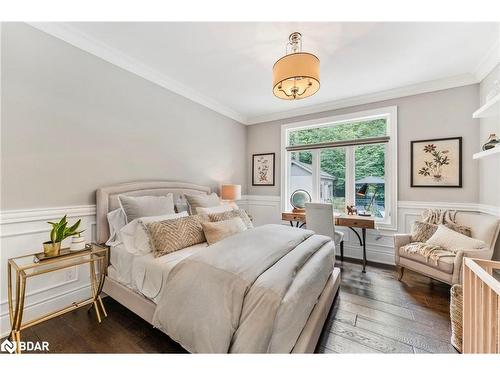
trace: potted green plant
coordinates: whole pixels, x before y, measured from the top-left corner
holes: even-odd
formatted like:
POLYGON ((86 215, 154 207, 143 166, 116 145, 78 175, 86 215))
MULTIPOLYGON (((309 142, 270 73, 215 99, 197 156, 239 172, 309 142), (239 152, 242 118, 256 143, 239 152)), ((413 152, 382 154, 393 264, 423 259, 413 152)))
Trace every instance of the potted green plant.
POLYGON ((67 222, 66 215, 58 222, 48 222, 52 227, 50 234, 50 241, 45 242, 43 243, 44 251, 45 255, 50 256, 54 256, 59 254, 61 246, 61 242, 66 238, 73 236, 78 235, 84 231, 78 231, 78 228, 81 222, 81 219, 79 220, 73 225, 69 227, 67 222))

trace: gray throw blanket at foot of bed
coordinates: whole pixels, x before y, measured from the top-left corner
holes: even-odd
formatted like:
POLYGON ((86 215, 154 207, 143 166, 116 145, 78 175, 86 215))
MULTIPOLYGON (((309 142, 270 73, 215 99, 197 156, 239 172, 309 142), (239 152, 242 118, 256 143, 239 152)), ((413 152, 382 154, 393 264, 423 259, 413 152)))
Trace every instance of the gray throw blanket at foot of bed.
POLYGON ((153 323, 189 351, 195 353, 262 352, 277 352, 290 351, 293 347, 307 318, 333 269, 334 257, 334 246, 329 237, 314 235, 312 231, 296 229, 281 225, 265 225, 229 237, 182 261, 170 272, 153 318, 153 323), (286 311, 287 301, 299 298, 314 302, 304 303, 309 311, 298 312, 286 311), (280 315, 287 316, 290 323, 278 333, 273 331, 284 322, 280 315), (301 280, 294 284, 295 279, 301 280))

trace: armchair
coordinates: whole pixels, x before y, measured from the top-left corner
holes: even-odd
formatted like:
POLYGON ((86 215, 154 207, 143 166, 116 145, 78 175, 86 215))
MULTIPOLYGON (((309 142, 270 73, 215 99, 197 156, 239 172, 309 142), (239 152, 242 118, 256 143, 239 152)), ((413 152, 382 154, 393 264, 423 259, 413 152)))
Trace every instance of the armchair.
POLYGON ((492 258, 495 246, 500 230, 500 218, 491 215, 468 212, 458 212, 456 216, 456 222, 461 225, 470 227, 472 237, 485 241, 486 247, 479 249, 458 251, 454 257, 441 257, 438 262, 428 261, 420 254, 409 254, 401 250, 401 247, 412 241, 410 234, 394 234, 395 263, 398 268, 398 280, 402 279, 405 267, 406 268, 451 285, 461 282, 461 270, 463 257, 470 257, 489 260, 492 258))

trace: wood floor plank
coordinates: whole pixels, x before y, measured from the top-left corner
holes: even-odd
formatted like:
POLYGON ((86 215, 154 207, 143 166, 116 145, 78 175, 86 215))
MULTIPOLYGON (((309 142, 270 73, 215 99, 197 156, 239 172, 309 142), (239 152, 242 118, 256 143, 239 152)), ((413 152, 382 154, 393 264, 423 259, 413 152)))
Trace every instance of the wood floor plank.
POLYGON ((430 352, 424 350, 419 348, 413 347, 415 355, 416 354, 430 354, 430 352))
POLYGON ((385 336, 406 344, 415 347, 434 353, 454 353, 455 351, 450 343, 445 341, 439 340, 399 327, 391 326, 366 319, 362 317, 357 317, 356 326, 365 330, 385 336))
POLYGON ((356 326, 355 327, 341 322, 334 321, 329 331, 334 335, 338 335, 363 345, 384 353, 413 353, 412 346, 393 339, 356 326))
POLYGON ((334 334, 330 334, 327 338, 324 343, 322 343, 324 347, 336 353, 342 354, 371 353, 382 353, 382 352, 373 348, 352 340, 340 335, 334 334))
POLYGON ((365 297, 354 294, 348 293, 342 289, 340 292, 340 300, 349 302, 386 312, 396 316, 412 320, 414 317, 412 310, 410 309, 380 301, 365 297))
POLYGON ((316 353, 321 354, 339 354, 323 346, 319 346, 316 351, 316 353))
POLYGON ((386 325, 405 329, 417 333, 424 334, 437 339, 441 339, 447 337, 450 331, 435 327, 430 326, 411 319, 402 318, 382 311, 344 301, 341 299, 338 306, 339 312, 346 311, 357 315, 368 319, 386 325))

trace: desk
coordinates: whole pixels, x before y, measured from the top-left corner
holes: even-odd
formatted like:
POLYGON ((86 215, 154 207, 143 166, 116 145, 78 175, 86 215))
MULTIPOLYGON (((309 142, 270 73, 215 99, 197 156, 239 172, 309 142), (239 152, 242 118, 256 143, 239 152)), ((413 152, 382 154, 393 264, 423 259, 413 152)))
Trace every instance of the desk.
MULTIPOLYGON (((342 226, 347 227, 355 233, 363 249, 363 267, 362 272, 365 273, 366 261, 366 229, 375 229, 375 221, 373 217, 369 216, 364 216, 340 214, 334 214, 334 221, 336 226, 342 226), (361 237, 359 234, 354 228, 361 228, 361 237)), ((295 227, 302 228, 306 223, 306 217, 305 213, 282 212, 282 221, 289 221, 291 226, 294 226, 295 221, 295 227)), ((341 251, 341 260, 343 260, 343 251, 341 251)))

